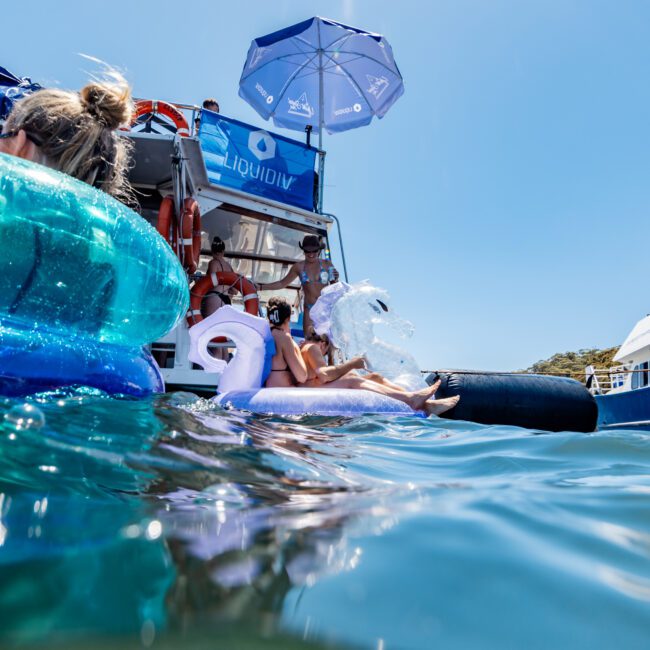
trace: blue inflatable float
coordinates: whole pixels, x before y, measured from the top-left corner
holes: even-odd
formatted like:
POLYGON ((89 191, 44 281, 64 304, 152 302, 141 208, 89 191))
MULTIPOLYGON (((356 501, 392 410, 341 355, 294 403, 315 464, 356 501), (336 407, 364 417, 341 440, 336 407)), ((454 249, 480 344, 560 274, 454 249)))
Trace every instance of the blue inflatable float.
POLYGON ((144 219, 108 195, 69 176, 31 162, 0 154, 0 393, 18 395, 69 385, 85 385, 108 391, 140 396, 165 390, 156 362, 143 347, 168 332, 186 312, 189 295, 186 275, 170 247, 144 219))

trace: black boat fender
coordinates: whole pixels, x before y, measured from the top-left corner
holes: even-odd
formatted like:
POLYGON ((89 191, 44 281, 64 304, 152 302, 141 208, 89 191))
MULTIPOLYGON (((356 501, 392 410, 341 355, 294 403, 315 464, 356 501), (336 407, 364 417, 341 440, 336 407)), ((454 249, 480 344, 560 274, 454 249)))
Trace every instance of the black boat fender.
POLYGON ((570 378, 542 375, 441 370, 427 375, 426 382, 431 385, 438 377, 442 383, 436 394, 437 398, 461 395, 457 406, 441 417, 487 424, 511 425, 548 431, 565 431, 592 432, 596 428, 598 412, 596 401, 583 384, 570 378))

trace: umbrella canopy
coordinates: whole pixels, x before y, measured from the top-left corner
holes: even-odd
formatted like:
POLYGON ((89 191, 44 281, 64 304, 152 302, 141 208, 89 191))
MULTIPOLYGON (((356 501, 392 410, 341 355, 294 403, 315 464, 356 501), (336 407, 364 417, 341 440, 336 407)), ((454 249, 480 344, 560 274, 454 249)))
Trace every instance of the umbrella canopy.
POLYGON ((0 66, 0 85, 7 86, 16 86, 20 84, 23 80, 10 72, 5 68, 0 66))
POLYGON ((265 119, 272 118, 276 126, 303 131, 308 125, 322 134, 323 128, 330 133, 340 132, 369 124, 374 116, 382 118, 404 90, 402 77, 394 60, 391 47, 384 37, 320 17, 314 17, 303 22, 252 41, 240 81, 239 94, 265 119))

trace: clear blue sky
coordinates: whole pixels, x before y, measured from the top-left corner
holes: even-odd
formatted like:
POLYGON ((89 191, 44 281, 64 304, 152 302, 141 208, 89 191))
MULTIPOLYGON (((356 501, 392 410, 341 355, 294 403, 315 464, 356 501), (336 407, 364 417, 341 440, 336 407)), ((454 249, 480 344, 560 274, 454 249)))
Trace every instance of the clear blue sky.
POLYGON ((326 209, 342 218, 352 279, 366 278, 390 291, 397 311, 416 325, 416 335, 407 345, 423 366, 516 370, 559 351, 619 344, 648 307, 646 288, 636 289, 647 278, 650 200, 650 3, 557 0, 540 2, 459 0, 445 2, 311 1, 168 2, 10 2, 3 5, 0 65, 47 85, 81 88, 93 66, 76 54, 90 54, 123 69, 137 96, 199 103, 205 96, 217 96, 223 113, 254 124, 266 124, 237 95, 239 75, 252 39, 317 14, 387 35, 405 80, 406 92, 384 119, 362 129, 327 137, 326 209))

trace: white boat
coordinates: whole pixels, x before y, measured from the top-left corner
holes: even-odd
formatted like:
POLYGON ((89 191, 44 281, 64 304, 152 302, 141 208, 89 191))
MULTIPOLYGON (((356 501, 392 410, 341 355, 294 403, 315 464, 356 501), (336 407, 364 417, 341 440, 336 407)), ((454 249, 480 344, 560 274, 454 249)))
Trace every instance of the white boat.
MULTIPOLYGON (((129 179, 138 194, 142 216, 157 227, 162 200, 172 196, 176 213, 180 215, 185 199, 192 198, 198 203, 201 220, 201 253, 195 280, 205 275, 211 257, 210 243, 216 234, 227 244, 225 256, 237 273, 257 283, 271 283, 283 277, 293 263, 304 258, 298 244, 307 233, 321 236, 326 244, 324 256, 330 258, 330 237, 333 226, 339 222, 333 214, 316 213, 314 197, 314 168, 306 171, 309 197, 305 195, 303 179, 303 196, 282 198, 283 189, 296 186, 290 172, 279 171, 284 163, 272 165, 274 155, 278 158, 282 147, 315 158, 319 152, 303 143, 203 110, 200 137, 190 129, 190 136, 181 136, 172 125, 155 114, 145 114, 127 135, 134 144, 134 165, 129 179), (231 182, 237 174, 245 178, 244 189, 231 182), (227 152, 225 156, 215 155, 213 145, 217 145, 227 152), (248 140, 240 140, 248 132, 248 140)), ((213 395, 219 379, 218 373, 205 372, 188 359, 189 345, 188 324, 184 321, 163 338, 153 343, 152 350, 161 368, 168 390, 184 389, 213 395)), ((293 335, 302 336, 302 305, 300 284, 296 283, 273 295, 283 294, 295 307, 296 320, 292 324, 293 335)), ((172 105, 192 117, 186 123, 194 125, 201 109, 185 104, 172 105)), ((348 280, 340 228, 337 236, 343 263, 340 275, 348 280)), ((262 308, 272 294, 260 291, 259 304, 262 308)), ((233 296, 233 306, 244 309, 242 296, 233 296)), ((215 348, 228 343, 214 343, 215 348)))
POLYGON ((618 364, 606 370, 600 370, 590 366, 586 369, 587 385, 595 396, 598 407, 598 425, 599 429, 612 428, 650 428, 650 314, 636 324, 619 349, 613 359, 618 364))

